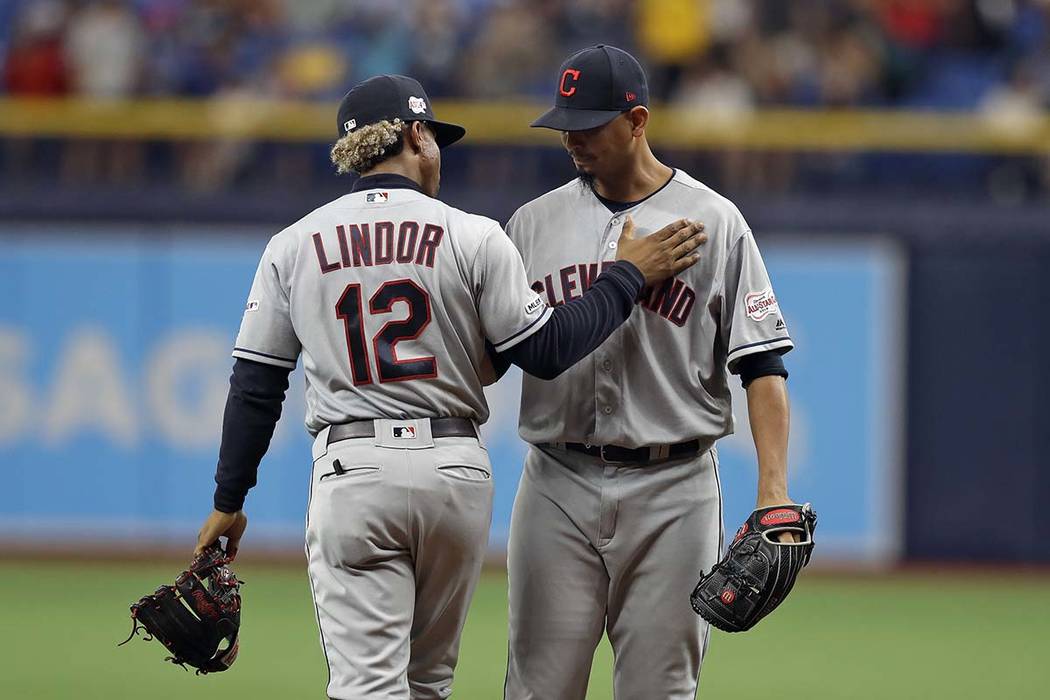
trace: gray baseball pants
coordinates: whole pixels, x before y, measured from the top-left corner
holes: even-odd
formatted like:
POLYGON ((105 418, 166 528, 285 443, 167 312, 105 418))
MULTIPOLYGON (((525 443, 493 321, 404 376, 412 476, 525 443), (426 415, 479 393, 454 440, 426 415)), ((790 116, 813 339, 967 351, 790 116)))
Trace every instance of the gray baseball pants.
POLYGON ((710 627, 690 608, 689 596, 701 573, 715 564, 721 550, 722 520, 717 455, 713 448, 696 457, 642 466, 613 466, 581 453, 532 446, 527 456, 512 515, 508 556, 510 623, 506 700, 584 700, 594 652, 603 632, 607 632, 614 652, 614 692, 616 700, 693 700, 710 627))
POLYGON ((334 700, 437 700, 449 697, 464 622, 485 555, 492 508, 491 469, 487 452, 477 439, 464 437, 431 438, 428 419, 404 421, 375 420, 376 438, 349 439, 327 445, 328 428, 316 436, 306 537, 308 569, 322 643, 329 671, 328 696, 334 700), (415 437, 392 438, 392 426, 412 426, 415 437), (333 474, 336 458, 345 474, 333 474))

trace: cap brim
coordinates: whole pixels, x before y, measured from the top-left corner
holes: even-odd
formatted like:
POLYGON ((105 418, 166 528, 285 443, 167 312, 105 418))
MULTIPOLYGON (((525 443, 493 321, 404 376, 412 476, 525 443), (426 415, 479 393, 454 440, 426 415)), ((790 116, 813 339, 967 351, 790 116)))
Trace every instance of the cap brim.
POLYGON ((435 140, 439 148, 444 148, 452 144, 461 139, 465 135, 466 131, 462 126, 430 120, 426 121, 435 133, 435 140))
POLYGON ((580 131, 599 127, 611 121, 623 112, 617 110, 596 110, 576 109, 561 107, 554 107, 533 122, 530 126, 546 128, 562 131, 580 131))

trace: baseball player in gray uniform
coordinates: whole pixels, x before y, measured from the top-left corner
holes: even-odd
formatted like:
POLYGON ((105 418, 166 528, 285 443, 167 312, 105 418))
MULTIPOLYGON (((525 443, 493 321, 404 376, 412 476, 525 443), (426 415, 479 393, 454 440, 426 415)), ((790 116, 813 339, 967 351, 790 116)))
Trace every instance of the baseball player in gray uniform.
POLYGON ((639 63, 625 51, 600 45, 576 53, 561 66, 556 82, 556 106, 532 125, 560 131, 579 177, 519 208, 506 230, 522 255, 530 283, 551 307, 573 303, 616 258, 620 231, 630 216, 643 235, 670 217, 683 216, 704 221, 709 238, 700 264, 642 293, 639 310, 589 356, 554 380, 524 377, 519 434, 530 446, 513 511, 509 542, 510 636, 507 700, 584 700, 595 645, 606 631, 615 653, 614 686, 617 700, 691 700, 695 694, 709 627, 689 609, 688 597, 700 573, 716 563, 723 543, 721 499, 715 441, 733 431, 728 373, 739 374, 744 382, 759 464, 758 506, 789 503, 786 482, 788 404, 782 355, 793 347, 752 232, 734 204, 687 174, 659 162, 647 144, 647 83, 639 63))
POLYGON ((213 510, 198 537, 198 550, 226 535, 228 553, 235 553, 247 521, 241 509, 278 419, 290 372, 301 354, 307 383, 306 428, 315 436, 306 539, 309 576, 329 675, 328 697, 350 700, 448 698, 461 631, 485 551, 492 504, 491 466, 477 429, 489 415, 483 392, 487 343, 527 371, 551 379, 591 351, 630 315, 641 288, 695 264, 701 226, 674 219, 655 236, 635 240, 629 230, 619 240, 619 260, 595 280, 590 292, 575 303, 554 310, 528 284, 519 254, 496 221, 459 211, 437 200, 441 149, 464 136, 463 128, 437 121, 420 83, 403 76, 379 76, 359 84, 344 97, 338 117, 340 139, 331 151, 338 170, 361 173, 351 193, 321 207, 273 237, 265 249, 250 292, 233 354, 236 359, 225 413, 213 510))

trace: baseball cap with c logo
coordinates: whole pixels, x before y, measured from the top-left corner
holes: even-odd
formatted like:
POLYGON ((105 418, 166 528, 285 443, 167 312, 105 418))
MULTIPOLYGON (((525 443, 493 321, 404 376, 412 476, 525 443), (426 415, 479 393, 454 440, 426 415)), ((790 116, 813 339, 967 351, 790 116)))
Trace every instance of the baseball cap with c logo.
POLYGON ((555 94, 555 106, 532 123, 532 127, 542 127, 562 131, 580 131, 604 125, 620 114, 636 106, 648 104, 648 88, 645 74, 639 62, 628 52, 612 46, 598 45, 580 51, 569 57, 560 67, 555 94))

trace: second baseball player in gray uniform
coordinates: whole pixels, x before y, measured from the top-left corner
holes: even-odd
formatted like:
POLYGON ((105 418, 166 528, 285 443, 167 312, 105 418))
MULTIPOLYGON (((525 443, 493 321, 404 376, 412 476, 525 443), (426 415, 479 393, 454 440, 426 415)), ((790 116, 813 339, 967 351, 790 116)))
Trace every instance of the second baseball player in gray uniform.
POLYGON ((559 130, 580 176, 518 209, 506 229, 520 251, 533 286, 552 307, 576 300, 615 258, 619 233, 629 215, 643 234, 671 215, 703 220, 710 239, 700 264, 642 293, 638 312, 588 357, 553 381, 524 377, 519 434, 530 446, 513 511, 509 545, 510 639, 506 699, 584 700, 595 646, 606 631, 615 653, 615 697, 619 700, 690 700, 694 698, 709 627, 689 609, 688 596, 699 574, 718 561, 723 538, 716 440, 734 431, 728 373, 740 373, 747 387, 760 466, 758 505, 789 502, 786 489, 787 402, 781 354, 793 347, 752 232, 734 204, 683 172, 656 160, 645 141, 647 87, 642 69, 628 53, 600 45, 569 57, 558 75, 556 106, 533 125, 559 130))
POLYGON ((309 576, 329 674, 327 696, 344 700, 437 700, 449 697, 462 627, 485 552, 492 505, 492 469, 477 429, 489 416, 482 388, 486 371, 486 342, 528 371, 552 378, 589 352, 629 316, 642 285, 688 268, 698 259, 691 251, 702 241, 697 226, 679 220, 648 239, 620 238, 620 258, 579 302, 554 310, 528 285, 519 255, 496 221, 457 210, 437 200, 441 149, 463 136, 463 128, 437 121, 420 84, 405 76, 378 76, 356 86, 342 101, 333 159, 340 168, 361 173, 351 192, 315 210, 269 240, 255 276, 233 353, 236 358, 223 426, 214 507, 198 538, 198 550, 225 534, 228 552, 235 552, 246 522, 241 509, 275 425, 291 371, 301 354, 307 383, 306 428, 315 436, 306 537, 309 576))

